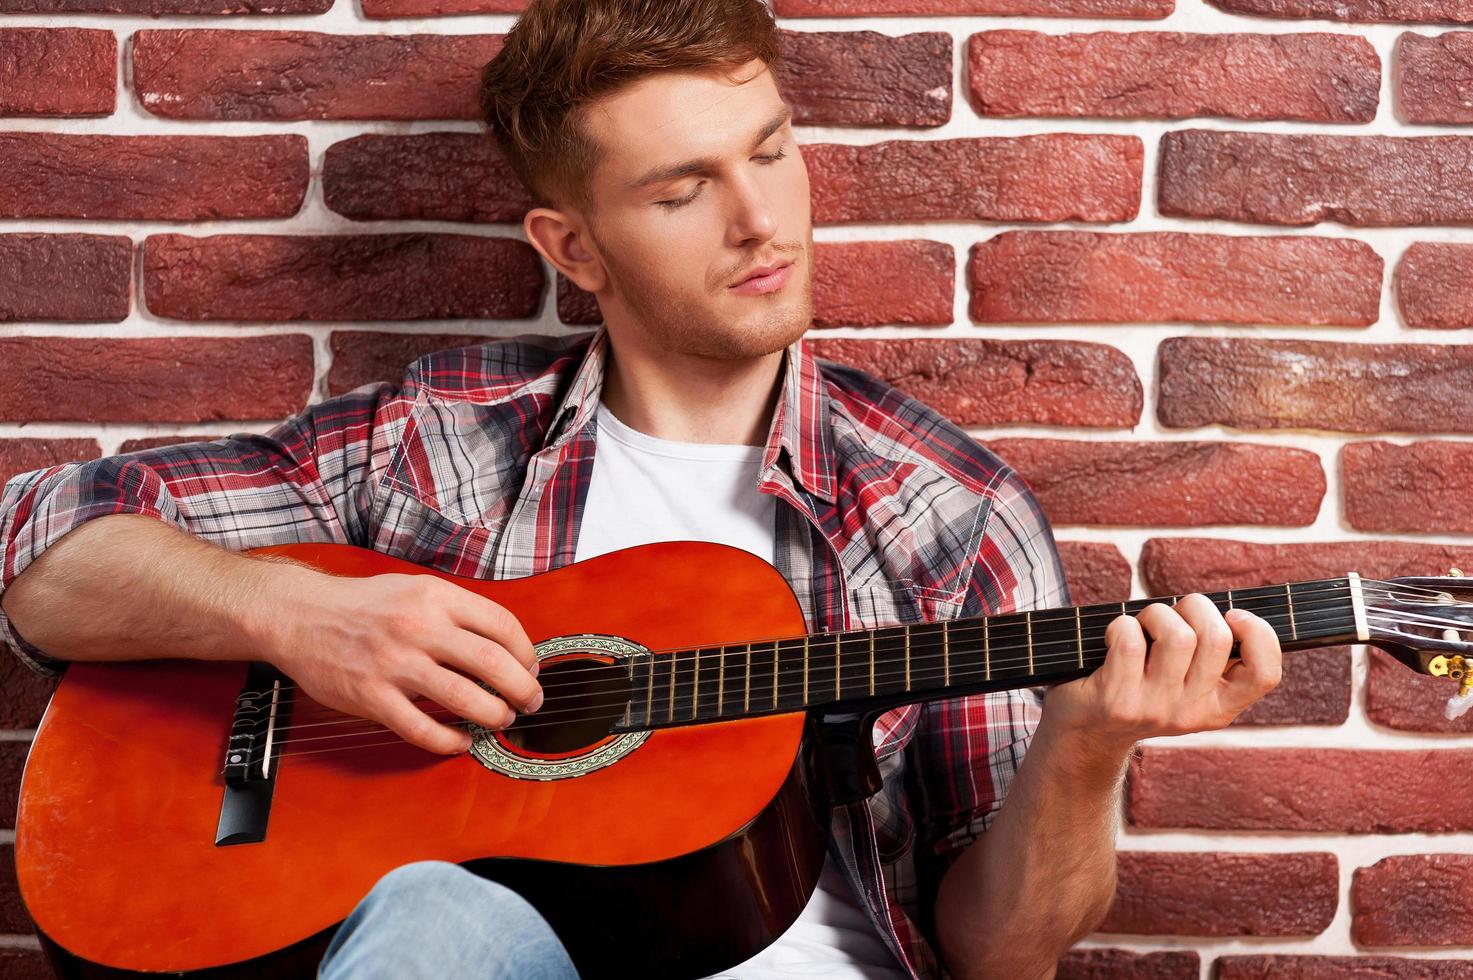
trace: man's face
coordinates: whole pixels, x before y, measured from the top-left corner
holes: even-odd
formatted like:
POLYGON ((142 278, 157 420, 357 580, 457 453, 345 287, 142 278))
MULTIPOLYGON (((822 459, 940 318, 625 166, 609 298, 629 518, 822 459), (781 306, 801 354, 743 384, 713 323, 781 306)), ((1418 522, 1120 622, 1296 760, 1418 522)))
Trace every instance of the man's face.
POLYGON ((588 134, 604 151, 589 188, 597 211, 588 229, 608 279, 595 293, 616 345, 622 335, 651 350, 722 359, 749 359, 782 349, 804 333, 812 321, 812 237, 808 173, 791 131, 790 112, 765 64, 756 59, 734 74, 661 73, 644 79, 593 105, 584 119, 588 134), (740 292, 732 287, 759 266, 790 262, 785 283, 767 292, 740 292))

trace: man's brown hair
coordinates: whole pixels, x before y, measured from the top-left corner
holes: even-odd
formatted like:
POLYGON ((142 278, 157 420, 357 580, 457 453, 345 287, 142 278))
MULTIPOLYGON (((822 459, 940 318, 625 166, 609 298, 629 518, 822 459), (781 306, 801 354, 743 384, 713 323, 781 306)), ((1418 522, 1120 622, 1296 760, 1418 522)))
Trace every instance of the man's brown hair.
POLYGON ((764 0, 531 0, 506 36, 503 49, 483 68, 479 98, 481 115, 502 152, 539 207, 575 206, 586 215, 593 209, 589 181, 600 158, 600 149, 582 126, 586 106, 647 74, 664 71, 732 70, 759 58, 772 70, 779 62, 777 26, 764 0))

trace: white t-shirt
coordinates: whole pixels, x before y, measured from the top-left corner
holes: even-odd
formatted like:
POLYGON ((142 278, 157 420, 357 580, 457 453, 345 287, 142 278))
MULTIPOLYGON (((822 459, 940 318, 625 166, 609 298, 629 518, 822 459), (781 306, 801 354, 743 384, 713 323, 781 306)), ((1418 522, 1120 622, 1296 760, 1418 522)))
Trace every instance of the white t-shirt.
MULTIPOLYGON (((665 540, 706 540, 740 547, 773 563, 775 547, 775 498, 757 490, 763 447, 676 442, 653 437, 625 425, 600 402, 597 411, 597 446, 574 557, 579 561, 625 547, 665 540)), ((827 856, 817 887, 806 907, 785 934, 749 960, 714 975, 710 980, 782 980, 820 976, 837 980, 891 980, 905 976, 848 886, 831 854, 827 856)))

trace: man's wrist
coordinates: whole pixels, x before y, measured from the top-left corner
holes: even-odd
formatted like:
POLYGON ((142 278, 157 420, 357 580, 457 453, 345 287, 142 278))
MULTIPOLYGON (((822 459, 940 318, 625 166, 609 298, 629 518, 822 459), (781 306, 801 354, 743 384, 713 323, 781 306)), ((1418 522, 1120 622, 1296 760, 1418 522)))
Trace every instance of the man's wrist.
POLYGON ((323 580, 331 577, 298 563, 248 557, 249 566, 242 566, 242 602, 236 603, 231 615, 235 631, 241 642, 240 652, 230 659, 249 659, 266 661, 281 669, 292 651, 295 620, 290 597, 321 586, 323 580))
POLYGON ((1133 753, 1137 741, 1120 736, 1092 732, 1059 723, 1052 723, 1046 706, 1028 752, 1028 757, 1042 756, 1052 768, 1077 783, 1096 784, 1103 788, 1115 786, 1122 775, 1127 761, 1133 753))

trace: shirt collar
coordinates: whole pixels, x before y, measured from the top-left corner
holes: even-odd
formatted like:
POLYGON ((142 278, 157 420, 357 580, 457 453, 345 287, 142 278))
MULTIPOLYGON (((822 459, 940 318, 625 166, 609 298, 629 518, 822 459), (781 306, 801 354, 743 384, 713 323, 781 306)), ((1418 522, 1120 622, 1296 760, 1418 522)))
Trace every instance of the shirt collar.
MULTIPOLYGON (((829 503, 835 502, 833 454, 828 392, 802 336, 785 349, 783 392, 774 412, 762 464, 764 476, 784 458, 784 449, 791 477, 804 488, 829 503)), ((587 350, 554 414, 543 448, 559 448, 584 428, 594 416, 601 394, 609 342, 606 326, 601 325, 591 334, 587 350)))

